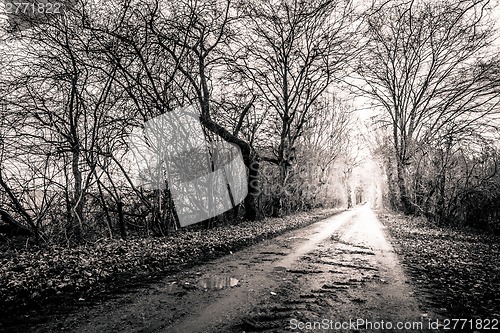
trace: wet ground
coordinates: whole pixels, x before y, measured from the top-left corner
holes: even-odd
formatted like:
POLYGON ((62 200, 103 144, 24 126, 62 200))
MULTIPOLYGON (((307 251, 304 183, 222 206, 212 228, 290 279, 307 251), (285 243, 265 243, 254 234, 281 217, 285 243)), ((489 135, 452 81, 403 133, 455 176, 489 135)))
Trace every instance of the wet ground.
POLYGON ((83 307, 76 313, 55 318, 50 322, 33 330, 34 332, 178 332, 182 333, 199 332, 422 332, 438 332, 428 329, 430 321, 435 319, 435 315, 420 306, 392 248, 383 227, 369 206, 365 205, 264 242, 241 251, 183 272, 93 307, 83 307))

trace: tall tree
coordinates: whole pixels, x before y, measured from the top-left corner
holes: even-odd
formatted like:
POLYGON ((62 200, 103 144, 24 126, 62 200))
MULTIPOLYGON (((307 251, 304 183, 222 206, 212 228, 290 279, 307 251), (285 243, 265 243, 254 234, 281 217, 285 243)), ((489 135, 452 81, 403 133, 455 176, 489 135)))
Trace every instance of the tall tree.
POLYGON ((453 137, 464 132, 465 128, 478 125, 481 121, 486 122, 489 115, 495 111, 499 101, 499 93, 490 79, 488 66, 481 65, 488 59, 488 48, 492 40, 492 30, 488 14, 490 10, 489 1, 398 1, 385 1, 380 5, 373 6, 366 16, 365 43, 364 53, 357 64, 356 71, 363 84, 356 87, 372 99, 376 106, 382 108, 387 123, 391 130, 398 190, 402 209, 410 214, 416 210, 408 188, 410 180, 409 169, 420 148, 440 140, 445 137, 453 137))
MULTIPOLYGON (((259 92, 260 97, 273 111, 269 115, 274 121, 273 126, 277 144, 272 146, 272 156, 265 156, 264 159, 277 165, 279 169, 279 183, 283 187, 287 181, 292 161, 295 157, 295 147, 298 139, 302 134, 308 121, 314 117, 312 111, 318 99, 334 81, 338 80, 347 63, 354 55, 355 46, 352 4, 350 1, 334 0, 317 0, 309 2, 284 0, 275 2, 260 1, 244 3, 240 6, 245 19, 242 29, 247 36, 240 39, 238 44, 238 61, 236 69, 249 88, 259 92)), ((277 195, 277 206, 281 205, 277 195)))

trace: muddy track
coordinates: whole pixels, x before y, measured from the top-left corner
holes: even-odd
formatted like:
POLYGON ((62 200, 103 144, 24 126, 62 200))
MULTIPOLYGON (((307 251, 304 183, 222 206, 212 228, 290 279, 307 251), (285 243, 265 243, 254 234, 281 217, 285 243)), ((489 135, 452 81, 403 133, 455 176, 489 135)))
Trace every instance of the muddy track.
POLYGON ((367 205, 321 221, 302 229, 296 230, 230 255, 175 275, 131 293, 67 316, 62 316, 32 331, 35 332, 179 332, 274 332, 307 331, 305 324, 322 323, 314 332, 330 331, 357 332, 363 331, 404 332, 426 332, 429 320, 435 317, 430 311, 421 308, 416 300, 381 224, 367 205), (399 323, 413 326, 407 329, 388 328, 388 321, 393 326, 399 323), (335 330, 333 326, 344 323, 344 330, 335 330), (382 330, 381 321, 386 323, 382 330), (354 320, 357 327, 352 326, 354 320), (345 326, 350 321, 351 326, 345 326))

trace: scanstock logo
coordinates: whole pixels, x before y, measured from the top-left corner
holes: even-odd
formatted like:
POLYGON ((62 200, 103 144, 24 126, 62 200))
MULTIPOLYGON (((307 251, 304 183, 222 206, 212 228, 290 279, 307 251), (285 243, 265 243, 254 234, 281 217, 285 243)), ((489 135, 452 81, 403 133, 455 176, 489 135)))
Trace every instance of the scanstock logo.
POLYGON ((181 227, 196 223, 218 215, 232 208, 243 201, 248 192, 246 177, 246 169, 239 147, 222 140, 218 142, 207 142, 199 118, 190 106, 169 112, 145 122, 143 128, 136 128, 128 137, 129 152, 127 154, 134 177, 135 185, 150 189, 165 189, 167 185, 171 193, 181 227))

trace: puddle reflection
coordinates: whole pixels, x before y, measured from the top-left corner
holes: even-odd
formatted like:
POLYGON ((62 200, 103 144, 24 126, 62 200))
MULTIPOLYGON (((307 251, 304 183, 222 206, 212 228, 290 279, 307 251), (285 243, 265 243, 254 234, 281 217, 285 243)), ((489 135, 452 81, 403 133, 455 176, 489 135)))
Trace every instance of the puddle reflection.
POLYGON ((210 277, 202 279, 198 282, 198 286, 204 289, 224 289, 224 288, 237 286, 239 282, 239 280, 231 277, 223 276, 213 276, 215 277, 210 277))

